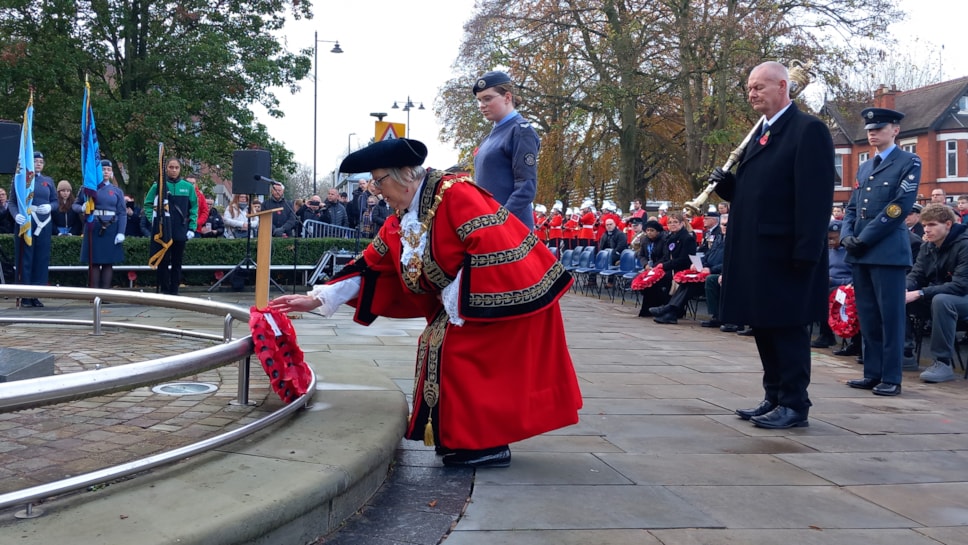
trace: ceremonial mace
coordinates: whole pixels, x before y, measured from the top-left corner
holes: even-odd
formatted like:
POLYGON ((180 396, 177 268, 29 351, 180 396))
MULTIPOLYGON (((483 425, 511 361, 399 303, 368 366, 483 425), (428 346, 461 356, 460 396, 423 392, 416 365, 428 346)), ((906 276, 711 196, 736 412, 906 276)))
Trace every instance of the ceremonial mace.
MULTIPOLYGON (((795 59, 791 64, 789 69, 790 87, 789 92, 791 100, 797 98, 810 82, 810 71, 814 66, 813 62, 802 63, 795 59)), ((765 117, 761 117, 744 139, 729 155, 728 159, 721 167, 723 171, 728 171, 739 161, 751 139, 760 132, 762 124, 766 121, 765 117)), ((717 186, 717 182, 711 182, 706 187, 697 197, 684 203, 684 210, 689 210, 695 215, 702 215, 701 207, 717 186)))

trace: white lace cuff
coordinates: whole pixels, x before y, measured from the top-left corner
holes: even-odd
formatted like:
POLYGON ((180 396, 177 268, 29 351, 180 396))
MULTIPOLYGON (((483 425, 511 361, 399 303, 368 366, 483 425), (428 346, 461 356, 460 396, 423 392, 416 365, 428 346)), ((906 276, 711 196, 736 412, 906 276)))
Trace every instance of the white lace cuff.
POLYGON ((331 317, 341 305, 357 297, 361 284, 361 278, 357 276, 332 284, 316 285, 313 290, 306 294, 317 299, 321 302, 320 312, 327 318, 331 317))
POLYGON ((444 306, 449 318, 449 322, 457 326, 463 326, 464 320, 460 318, 458 313, 459 305, 458 306, 459 289, 462 273, 462 268, 458 272, 453 282, 442 290, 441 298, 444 306))

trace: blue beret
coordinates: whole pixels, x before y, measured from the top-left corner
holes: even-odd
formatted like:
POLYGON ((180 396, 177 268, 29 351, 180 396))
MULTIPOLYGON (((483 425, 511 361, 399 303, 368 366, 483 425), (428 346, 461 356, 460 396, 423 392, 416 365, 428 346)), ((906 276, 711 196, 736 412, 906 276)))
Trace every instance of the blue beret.
POLYGON ((884 108, 866 108, 860 113, 865 122, 865 130, 878 129, 890 124, 899 124, 904 117, 904 114, 896 111, 884 108))
POLYGON ((398 138, 374 143, 351 154, 344 158, 339 168, 340 172, 349 173, 369 172, 381 168, 394 168, 416 166, 422 165, 426 158, 428 151, 424 144, 416 140, 402 138, 398 138))
POLYGON ((831 221, 828 227, 828 232, 837 232, 841 231, 842 227, 842 222, 839 220, 834 220, 832 221, 831 221))
POLYGON ((511 79, 505 72, 497 71, 490 71, 478 77, 472 88, 472 94, 474 95, 489 88, 499 85, 512 83, 511 79))
POLYGON ((34 159, 43 159, 44 157, 42 153, 38 151, 35 151, 33 155, 34 159))

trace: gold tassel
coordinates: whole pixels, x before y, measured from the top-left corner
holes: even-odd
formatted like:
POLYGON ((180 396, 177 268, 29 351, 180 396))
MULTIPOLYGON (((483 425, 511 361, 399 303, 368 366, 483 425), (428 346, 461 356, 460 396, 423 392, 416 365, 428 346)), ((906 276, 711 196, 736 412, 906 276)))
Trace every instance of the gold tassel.
POLYGON ((425 426, 424 435, 424 446, 435 446, 433 430, 432 423, 432 417, 428 416, 428 421, 425 426))

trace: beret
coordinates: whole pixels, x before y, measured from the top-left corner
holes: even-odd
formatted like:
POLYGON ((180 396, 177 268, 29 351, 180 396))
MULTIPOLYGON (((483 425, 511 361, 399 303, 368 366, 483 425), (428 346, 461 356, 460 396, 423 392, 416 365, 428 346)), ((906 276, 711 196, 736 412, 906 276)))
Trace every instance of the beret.
POLYGON ((490 71, 485 73, 478 78, 477 79, 472 87, 472 94, 475 95, 479 92, 498 85, 512 83, 510 77, 505 72, 497 71, 490 71))
POLYGON ((44 157, 42 153, 38 151, 35 151, 33 155, 33 158, 36 159, 43 159, 44 157))

